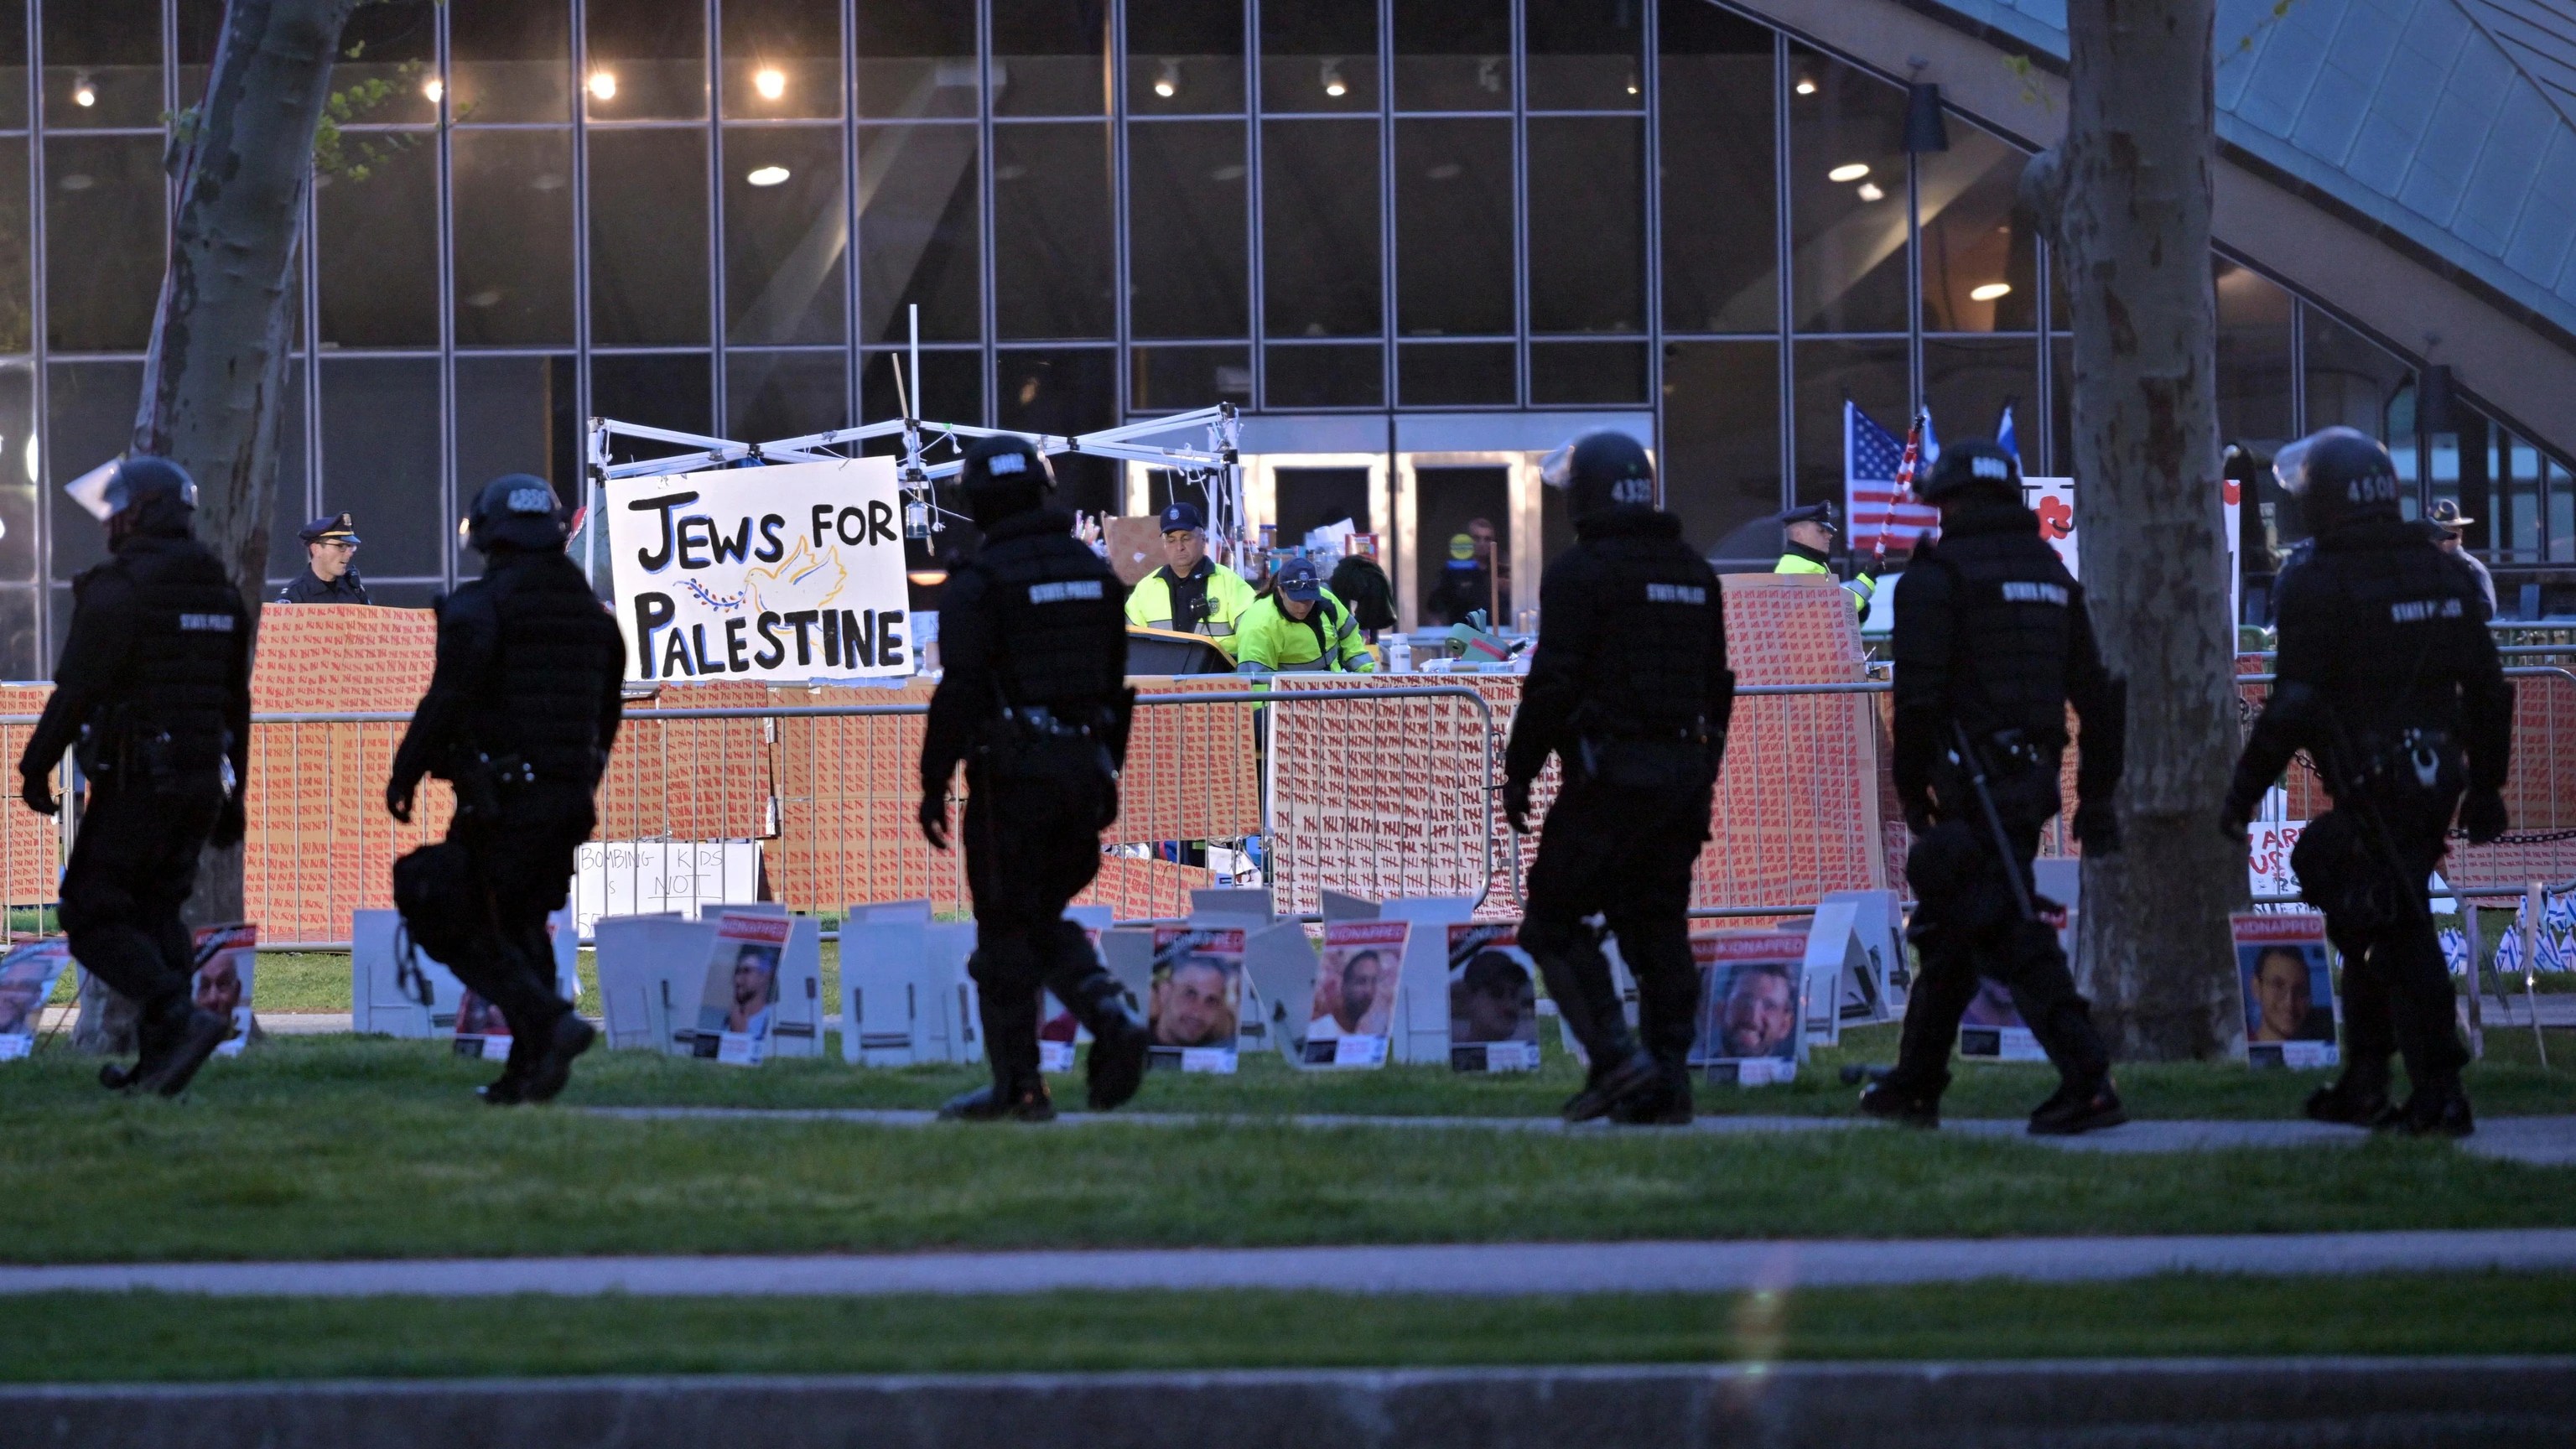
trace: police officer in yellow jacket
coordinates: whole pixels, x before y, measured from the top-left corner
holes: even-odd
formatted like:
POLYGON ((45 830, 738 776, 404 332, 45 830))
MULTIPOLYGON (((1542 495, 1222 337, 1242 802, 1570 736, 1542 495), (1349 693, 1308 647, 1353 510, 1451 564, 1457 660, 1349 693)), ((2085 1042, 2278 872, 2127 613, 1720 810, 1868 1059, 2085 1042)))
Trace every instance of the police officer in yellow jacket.
POLYGON ((1135 585, 1126 602, 1125 619, 1130 626, 1206 635, 1229 660, 1238 658, 1237 639, 1241 618, 1254 602, 1254 589, 1237 574, 1208 558, 1205 517, 1196 504, 1175 500, 1163 510, 1160 520, 1166 564, 1135 585))
POLYGON ((1239 633, 1238 671, 1244 673, 1297 672, 1374 672, 1374 660, 1348 608, 1322 585, 1312 561, 1295 557, 1281 567, 1272 590, 1261 595, 1244 614, 1239 633))
MULTIPOLYGON (((1784 552, 1776 564, 1775 574, 1832 574, 1831 552, 1839 527, 1833 503, 1825 501, 1791 510, 1782 515, 1785 537, 1784 552)), ((1875 570, 1866 568, 1843 586, 1854 596, 1859 615, 1866 619, 1876 584, 1875 570)))

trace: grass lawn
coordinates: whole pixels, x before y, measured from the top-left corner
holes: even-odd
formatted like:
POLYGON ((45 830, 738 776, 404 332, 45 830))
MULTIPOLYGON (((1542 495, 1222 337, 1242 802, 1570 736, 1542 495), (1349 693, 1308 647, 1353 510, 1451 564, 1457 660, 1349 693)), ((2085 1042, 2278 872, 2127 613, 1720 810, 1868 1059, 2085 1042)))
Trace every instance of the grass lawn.
MULTIPOLYGON (((2545 1225, 2576 1223, 2576 1168, 2539 1168, 2469 1156, 2444 1143, 2395 1141, 2295 1150, 2103 1157, 2004 1141, 1871 1130, 1739 1138, 1638 1134, 1561 1136, 1353 1125, 1317 1129, 1239 1120, 1184 1126, 882 1128, 828 1122, 624 1121, 544 1108, 497 1113, 466 1095, 487 1069, 428 1043, 285 1039, 209 1069, 187 1101, 125 1101, 96 1089, 93 1063, 56 1047, 0 1070, 0 1200, 11 1206, 0 1258, 18 1261, 642 1252, 903 1250, 912 1248, 1675 1238, 2201 1232, 2545 1225)), ((756 1071, 604 1053, 576 1084, 574 1101, 670 1100, 692 1083, 730 1083, 733 1097, 931 1098, 968 1077, 963 1070, 861 1073, 830 1063, 776 1063, 756 1071)), ((1280 1074, 1279 1095, 1357 1092, 1371 1108, 1493 1087, 1543 1107, 1565 1083, 1458 1083, 1432 1072, 1319 1082, 1280 1074)), ((1229 1082, 1156 1075, 1138 1102, 1145 1108, 1224 1107, 1257 1099, 1265 1085, 1249 1075, 1229 1082)))
POLYGON ((2576 1280, 2565 1276, 2399 1276, 2274 1280, 2181 1275, 2105 1285, 1983 1283, 1897 1288, 1832 1288, 1751 1294, 1512 1298, 1338 1297, 1287 1292, 1054 1294, 1018 1298, 325 1300, 164 1298, 146 1294, 64 1294, 0 1300, 0 1380, 101 1381, 703 1373, 888 1373, 1912 1359, 1977 1360, 2146 1356, 2551 1354, 2576 1351, 2576 1280))

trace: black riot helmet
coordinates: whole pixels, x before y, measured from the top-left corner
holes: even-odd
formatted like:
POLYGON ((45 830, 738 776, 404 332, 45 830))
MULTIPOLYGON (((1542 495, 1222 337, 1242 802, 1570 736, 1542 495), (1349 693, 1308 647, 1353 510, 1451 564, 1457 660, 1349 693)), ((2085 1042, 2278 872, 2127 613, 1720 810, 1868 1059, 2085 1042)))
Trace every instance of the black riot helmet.
POLYGON ((1056 486, 1052 470, 1036 446, 1023 437, 1005 435, 979 439, 967 449, 958 479, 967 499, 969 513, 978 529, 988 531, 996 524, 1015 515, 1043 507, 1056 486))
POLYGON ((1654 467, 1644 445, 1626 433, 1604 428, 1584 435, 1548 455, 1542 466, 1542 479, 1547 485, 1569 490, 1573 515, 1578 519, 1615 509, 1655 507, 1654 467))
POLYGON ((1981 439, 1964 439, 1944 446, 1927 476, 1914 488, 1918 498, 1934 504, 1973 488, 2015 502, 2020 501, 2021 468, 2012 453, 1989 441, 1981 439))
POLYGON ((2381 442, 2347 426, 2332 426, 2283 447, 2273 460, 2274 473, 2283 490, 2298 501, 2303 519, 2314 533, 2322 533, 2345 520, 2374 515, 2391 518, 2399 516, 2399 489, 2394 462, 2381 442))
POLYGON ((187 535, 198 497, 197 485, 185 470, 167 459, 148 456, 126 457, 65 484, 66 495, 107 526, 113 539, 134 533, 187 535))
POLYGON ((523 473, 498 476, 482 488, 464 525, 467 544, 488 556, 504 549, 538 552, 565 548, 568 537, 563 508, 551 485, 542 478, 523 473))

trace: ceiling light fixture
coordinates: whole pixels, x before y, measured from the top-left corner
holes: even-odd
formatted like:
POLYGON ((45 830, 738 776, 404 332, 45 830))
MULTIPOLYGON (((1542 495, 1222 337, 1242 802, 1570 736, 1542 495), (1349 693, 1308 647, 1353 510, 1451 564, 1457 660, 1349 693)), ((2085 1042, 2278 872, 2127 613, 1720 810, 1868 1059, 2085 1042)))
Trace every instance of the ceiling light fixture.
POLYGON ((83 108, 93 107, 97 100, 97 93, 93 83, 85 72, 76 75, 71 97, 76 105, 83 108))
POLYGON ((1338 99, 1346 95, 1348 88, 1338 68, 1338 59, 1324 59, 1321 68, 1321 82, 1324 93, 1329 97, 1338 99))
POLYGON ((1160 71, 1151 88, 1157 96, 1166 99, 1175 98, 1180 88, 1179 66, 1177 60, 1167 59, 1162 62, 1160 71))
POLYGON ((1632 96, 1640 95, 1641 87, 1636 75, 1632 74, 1626 82, 1626 93, 1632 96))
POLYGON ((1874 202, 1884 199, 1886 192, 1874 182, 1864 182, 1857 188, 1855 193, 1859 199, 1865 202, 1874 202))
POLYGON ((436 76, 425 80, 422 86, 422 94, 431 104, 436 105, 444 98, 444 85, 436 76))
POLYGON ((1815 94, 1818 88, 1815 82, 1811 79, 1801 77, 1796 83, 1794 88, 1796 95, 1807 96, 1815 94))
POLYGON ((744 177, 748 184, 755 187, 772 187, 782 184, 790 178, 791 173, 788 168, 772 164, 752 170, 744 177))
POLYGON ((1828 173, 1828 180, 1837 183, 1857 181, 1869 174, 1871 169, 1867 163, 1851 162, 1834 167, 1828 173))
POLYGON ((587 82, 588 89, 594 98, 603 102, 614 99, 618 91, 617 79, 612 71, 600 70, 592 73, 587 82))
POLYGON ((1970 290, 1969 295, 1972 300, 1983 302, 1995 301, 2009 294, 2012 290, 2011 284, 2004 282, 1992 282, 1976 286, 1970 290))
POLYGON ((763 99, 774 101, 781 99, 788 83, 784 73, 774 67, 763 67, 753 75, 754 88, 763 99))

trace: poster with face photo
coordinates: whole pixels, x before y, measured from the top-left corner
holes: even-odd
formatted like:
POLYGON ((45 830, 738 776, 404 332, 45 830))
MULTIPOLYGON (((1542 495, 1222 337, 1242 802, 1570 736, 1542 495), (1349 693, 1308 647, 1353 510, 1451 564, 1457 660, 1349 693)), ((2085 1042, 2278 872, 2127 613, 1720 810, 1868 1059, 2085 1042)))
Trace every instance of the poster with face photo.
POLYGON ((1241 1004, 1245 932, 1240 928, 1204 928, 1164 926, 1154 928, 1148 1026, 1153 1061, 1188 1071, 1234 1073, 1241 1004))
POLYGON ((1801 1027, 1808 937, 1798 932, 1747 930, 1721 932, 1693 937, 1694 959, 1701 973, 1702 1005, 1688 1062, 1721 1079, 1730 1075, 1742 1086, 1794 1080, 1805 1043, 1801 1027))
POLYGON ((21 943, 0 958, 0 1062, 26 1057, 33 1049, 44 1009, 70 959, 66 941, 60 937, 21 943))
MULTIPOLYGON (((1957 1047, 1961 1058, 2000 1062, 2045 1062, 2048 1056, 2020 1014, 2009 988, 1995 979, 1979 976, 1977 993, 1962 1014, 1957 1047)), ((2051 925, 2071 966, 2075 963, 2076 910, 2062 906, 2041 911, 2042 918, 2051 925)))
POLYGON ((1518 945, 1515 925, 1451 923, 1447 928, 1447 955, 1451 1010, 1451 1061, 1453 1070, 1491 1072, 1536 1070, 1540 1065, 1536 996, 1537 970, 1527 951, 1518 945))
POLYGON ((757 1066, 766 1059, 778 998, 779 965, 794 922, 791 917, 729 912, 720 914, 693 1041, 693 1055, 733 1065, 757 1066))
MULTIPOLYGON (((1041 1024, 1039 1032, 1040 1070, 1047 1074, 1071 1073, 1075 1068, 1077 1043, 1081 1035, 1080 1024, 1072 1012, 1050 991, 1040 990, 1041 1024)), ((1096 960, 1101 949, 1101 930, 1085 925, 1083 934, 1096 960)))
POLYGON ((231 1018, 233 1032, 217 1049, 217 1055, 237 1056, 246 1044, 253 1014, 257 928, 252 922, 199 927, 194 934, 194 972, 191 988, 196 1008, 231 1018))
POLYGON ((2245 1014, 2248 1061, 2251 1065, 2311 1068, 2333 1066, 2339 1062, 2330 958, 2323 915, 2307 912, 2231 914, 2231 930, 2245 1014))
POLYGON ((1327 922, 1301 1060, 1308 1066, 1379 1067, 1386 1062, 1403 953, 1410 927, 1405 921, 1361 920, 1327 922))

